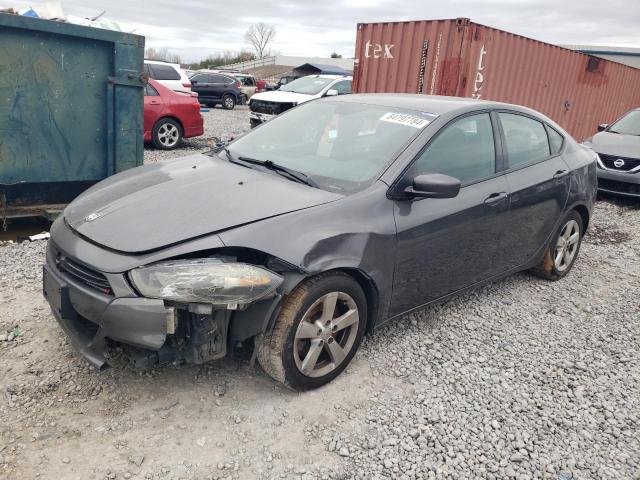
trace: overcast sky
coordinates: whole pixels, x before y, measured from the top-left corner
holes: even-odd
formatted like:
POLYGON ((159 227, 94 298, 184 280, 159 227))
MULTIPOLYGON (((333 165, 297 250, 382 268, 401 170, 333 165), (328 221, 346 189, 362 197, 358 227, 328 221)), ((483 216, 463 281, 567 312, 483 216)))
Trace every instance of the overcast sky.
MULTIPOLYGON (((302 0, 181 0, 156 0, 152 2, 131 0, 64 0, 62 5, 66 14, 90 17, 107 10, 106 16, 120 23, 122 29, 146 36, 147 47, 166 48, 180 55, 185 62, 195 61, 215 52, 245 48, 244 33, 250 24, 262 21, 274 25, 277 33, 271 50, 284 55, 314 56, 327 57, 333 50, 347 57, 353 57, 357 23, 364 22, 415 20, 468 17, 473 21, 552 43, 624 46, 640 47, 640 0, 457 0, 443 1, 411 0, 326 0, 322 1, 302 0)), ((6 6, 38 6, 38 1, 0 0, 6 6)))

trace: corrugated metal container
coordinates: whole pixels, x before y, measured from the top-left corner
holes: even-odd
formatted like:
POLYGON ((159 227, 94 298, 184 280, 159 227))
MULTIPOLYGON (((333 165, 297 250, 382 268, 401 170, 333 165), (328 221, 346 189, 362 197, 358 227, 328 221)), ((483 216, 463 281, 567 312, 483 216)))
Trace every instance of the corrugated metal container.
POLYGON ((538 110, 554 120, 580 141, 594 133, 598 124, 610 122, 625 112, 640 105, 640 70, 614 62, 580 53, 472 22, 467 19, 461 19, 359 24, 357 30, 354 76, 354 93, 417 93, 479 98, 522 105, 538 110))
POLYGON ((34 215, 59 208, 94 183, 114 173, 143 163, 143 99, 141 74, 144 54, 144 37, 123 33, 13 15, 0 14, 0 225, 6 217, 34 215))

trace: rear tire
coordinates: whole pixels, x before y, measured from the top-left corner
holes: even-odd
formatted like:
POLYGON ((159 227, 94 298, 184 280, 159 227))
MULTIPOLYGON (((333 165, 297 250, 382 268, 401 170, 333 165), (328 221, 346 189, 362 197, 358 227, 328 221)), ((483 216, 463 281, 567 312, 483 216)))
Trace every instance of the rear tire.
POLYGON ((543 278, 554 281, 561 279, 568 274, 577 259, 584 232, 584 228, 581 215, 576 211, 572 210, 564 218, 545 252, 541 263, 531 270, 532 273, 543 278))
POLYGON ((223 108, 227 110, 233 110, 236 104, 236 100, 234 96, 229 94, 225 94, 222 98, 222 104, 223 108))
POLYGON ((152 133, 152 141, 154 146, 159 149, 168 150, 172 150, 179 146, 182 140, 183 134, 181 125, 177 121, 170 118, 163 118, 158 120, 154 126, 152 133))
POLYGON ((338 272, 332 272, 314 277, 303 282, 286 298, 272 331, 256 338, 257 357, 260 364, 267 374, 291 389, 303 391, 320 387, 337 377, 347 366, 355 354, 363 338, 367 321, 367 304, 365 295, 359 284, 349 275, 338 272))

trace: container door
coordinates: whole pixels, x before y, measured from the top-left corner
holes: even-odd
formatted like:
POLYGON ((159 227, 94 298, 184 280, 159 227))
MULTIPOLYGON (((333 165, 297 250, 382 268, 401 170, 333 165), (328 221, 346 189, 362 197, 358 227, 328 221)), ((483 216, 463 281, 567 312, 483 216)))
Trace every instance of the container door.
POLYGON ((11 209, 67 203, 89 186, 113 173, 142 163, 142 84, 139 80, 143 54, 143 44, 138 44, 135 36, 10 15, 0 15, 0 131, 0 215, 14 216, 11 209), (118 43, 126 37, 132 44, 118 43), (121 84, 121 77, 131 76, 121 84))
POLYGON ((107 80, 113 68, 112 43, 9 28, 3 28, 0 32, 0 65, 11 74, 0 75, 0 111, 7 113, 0 115, 0 183, 37 182, 97 181, 107 175, 107 80))

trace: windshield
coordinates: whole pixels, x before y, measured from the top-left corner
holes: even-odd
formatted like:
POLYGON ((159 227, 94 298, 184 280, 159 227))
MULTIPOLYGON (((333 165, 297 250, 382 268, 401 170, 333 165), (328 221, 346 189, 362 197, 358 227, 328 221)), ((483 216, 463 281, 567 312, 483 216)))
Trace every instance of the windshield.
POLYGON ((284 91, 304 94, 313 95, 319 93, 322 89, 335 80, 331 78, 309 77, 302 77, 280 87, 279 91, 284 91))
POLYGON ((635 110, 630 112, 629 112, 611 125, 610 124, 609 128, 606 130, 612 133, 615 133, 640 136, 640 110, 635 110))
POLYGON ((262 161, 269 161, 307 175, 318 187, 326 190, 347 193, 358 191, 374 181, 399 152, 437 116, 428 113, 359 103, 321 100, 306 103, 277 117, 230 144, 228 149, 234 158, 244 157, 262 161))

